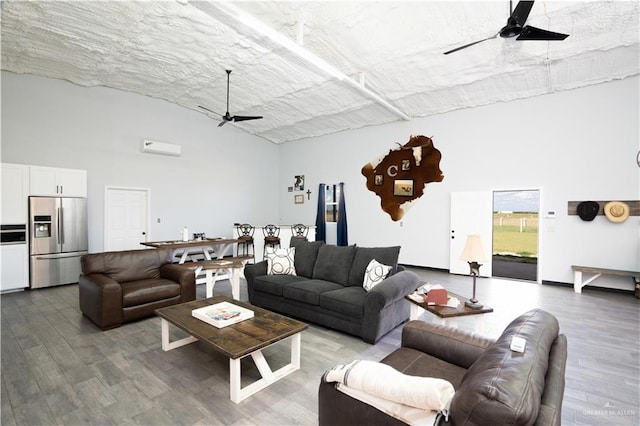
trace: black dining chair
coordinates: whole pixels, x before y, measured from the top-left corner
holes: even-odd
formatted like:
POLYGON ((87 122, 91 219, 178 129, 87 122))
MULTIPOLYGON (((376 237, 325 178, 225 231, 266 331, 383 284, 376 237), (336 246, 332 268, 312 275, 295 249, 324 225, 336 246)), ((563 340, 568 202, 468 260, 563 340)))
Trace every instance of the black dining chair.
POLYGON ((303 224, 296 224, 292 226, 292 237, 298 239, 300 239, 306 241, 308 240, 307 236, 309 231, 309 227, 303 224))
POLYGON ((267 247, 272 247, 275 249, 280 247, 280 236, 279 238, 280 229, 277 225, 270 224, 263 227, 264 241, 264 247, 263 254, 266 254, 267 247))
POLYGON ((237 226, 238 242, 238 247, 237 251, 239 256, 253 256, 255 262, 254 241, 253 235, 255 231, 255 227, 247 223, 237 226))

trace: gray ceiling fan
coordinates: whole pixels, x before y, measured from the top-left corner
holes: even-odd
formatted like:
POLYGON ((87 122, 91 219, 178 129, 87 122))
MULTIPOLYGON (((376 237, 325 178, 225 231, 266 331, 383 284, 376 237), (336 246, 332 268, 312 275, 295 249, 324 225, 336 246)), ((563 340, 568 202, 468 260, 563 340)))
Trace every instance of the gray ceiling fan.
MULTIPOLYGON (((243 116, 237 115, 231 116, 229 112, 229 80, 230 74, 233 70, 226 70, 227 76, 227 106, 225 115, 222 116, 222 120, 218 126, 219 128, 228 122, 237 122, 250 120, 261 119, 264 117, 260 116, 243 116)), ((198 107, 202 109, 211 113, 215 114, 215 112, 203 106, 199 105, 198 107)))
POLYGON ((516 40, 520 41, 533 40, 545 41, 558 40, 563 40, 569 36, 566 34, 558 33, 526 25, 525 24, 535 1, 519 1, 515 9, 512 8, 512 1, 510 0, 510 15, 505 26, 493 36, 464 45, 443 53, 446 55, 469 47, 474 45, 497 37, 498 35, 503 38, 511 38, 517 36, 516 40))

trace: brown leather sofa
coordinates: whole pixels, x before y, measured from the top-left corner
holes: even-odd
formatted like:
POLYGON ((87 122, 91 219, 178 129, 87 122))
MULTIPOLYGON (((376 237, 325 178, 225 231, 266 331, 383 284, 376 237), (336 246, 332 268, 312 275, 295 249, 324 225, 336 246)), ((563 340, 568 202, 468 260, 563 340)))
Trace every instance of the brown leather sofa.
POLYGON ((79 300, 81 312, 103 330, 119 327, 123 323, 154 315, 154 309, 195 300, 196 295, 194 271, 171 263, 171 253, 170 249, 156 249, 134 250, 88 254, 81 257, 81 267, 82 273, 79 278, 79 300))
MULTIPOLYGON (((451 382, 456 391, 451 403, 448 423, 442 417, 438 424, 465 425, 560 425, 562 401, 564 392, 567 351, 567 340, 565 335, 559 334, 559 326, 556 318, 543 310, 535 309, 522 315, 509 324, 500 337, 496 341, 454 328, 418 321, 411 321, 403 327, 401 347, 380 361, 407 375, 442 378, 451 382), (515 335, 526 339, 525 353, 510 351, 511 340, 515 335)), ((336 389, 335 384, 321 381, 319 389, 319 425, 403 425, 401 421, 336 389)))

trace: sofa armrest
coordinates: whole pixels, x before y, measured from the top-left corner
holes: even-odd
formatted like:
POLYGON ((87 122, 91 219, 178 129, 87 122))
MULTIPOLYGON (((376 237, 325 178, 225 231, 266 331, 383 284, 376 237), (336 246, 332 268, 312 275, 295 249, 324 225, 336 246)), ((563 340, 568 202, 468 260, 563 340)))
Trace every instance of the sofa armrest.
POLYGON ((107 276, 99 274, 82 275, 79 278, 79 301, 81 312, 104 330, 119 326, 122 322, 122 292, 120 284, 107 276))
POLYGON ((252 303, 254 299, 254 292, 253 283, 255 278, 259 276, 267 275, 267 261, 265 260, 258 263, 252 264, 246 264, 244 268, 244 275, 247 282, 247 287, 249 302, 252 303))
POLYGON ((173 281, 181 285, 181 304, 196 299, 195 273, 192 269, 186 268, 178 264, 165 264, 160 269, 160 277, 166 279, 173 281))
POLYGON ((418 288, 419 278, 413 271, 401 271, 387 278, 370 290, 365 297, 365 317, 367 311, 371 311, 378 312, 386 306, 391 304, 403 298, 414 291, 418 288))
POLYGON ((406 324, 402 331, 402 341, 401 346, 414 349, 459 366, 468 369, 485 350, 489 346, 495 342, 495 340, 456 328, 415 320, 406 324))
POLYGON ((536 421, 536 425, 548 425, 561 426, 561 411, 565 385, 565 373, 568 347, 567 346, 567 339, 564 334, 560 334, 553 343, 550 352, 547 372, 545 378, 544 392, 542 396, 540 409, 536 421))

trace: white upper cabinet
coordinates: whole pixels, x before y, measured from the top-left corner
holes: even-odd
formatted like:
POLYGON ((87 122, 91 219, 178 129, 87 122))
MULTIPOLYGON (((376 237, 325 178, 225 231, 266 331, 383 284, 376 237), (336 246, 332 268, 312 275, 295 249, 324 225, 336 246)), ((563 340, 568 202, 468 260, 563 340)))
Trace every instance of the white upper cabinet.
POLYGON ((54 196, 83 197, 87 197, 87 174, 86 170, 56 168, 39 166, 30 166, 30 195, 39 196, 54 196))
POLYGON ((2 224, 27 224, 27 202, 29 194, 29 166, 25 165, 2 163, 1 166, 1 216, 0 220, 2 224))

